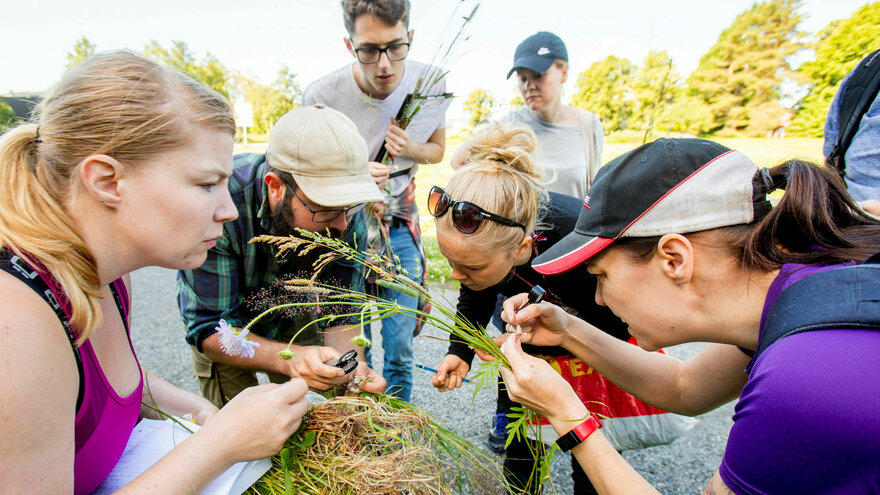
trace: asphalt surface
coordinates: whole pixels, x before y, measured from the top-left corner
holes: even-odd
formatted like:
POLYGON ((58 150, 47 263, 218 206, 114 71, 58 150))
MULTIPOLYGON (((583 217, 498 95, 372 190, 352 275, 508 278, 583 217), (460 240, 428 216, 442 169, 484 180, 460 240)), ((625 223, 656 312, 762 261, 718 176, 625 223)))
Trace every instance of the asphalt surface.
MULTIPOLYGON (((133 289, 132 336, 141 364, 163 378, 185 389, 198 393, 198 385, 193 375, 190 351, 184 340, 185 333, 177 308, 175 296, 175 271, 150 267, 132 273, 133 289)), ((624 457, 651 483, 661 492, 667 494, 698 494, 706 485, 718 467, 732 422, 733 402, 699 417, 699 423, 672 444, 623 453, 624 457)), ((482 390, 474 396, 472 384, 453 392, 439 393, 430 385, 430 373, 416 368, 412 401, 443 421, 450 428, 484 449, 495 406, 495 390, 482 390)), ((415 361, 433 367, 445 353, 446 344, 426 335, 445 336, 439 329, 427 328, 415 342, 415 361)), ((552 468, 553 486, 544 490, 548 494, 572 494, 570 458, 567 454, 558 456, 552 468)), ((670 354, 685 359, 699 351, 703 345, 688 344, 667 349, 670 354)), ((374 331, 374 367, 381 372, 381 345, 378 331, 374 331)), ((443 296, 454 302, 457 292, 449 291, 443 296)))

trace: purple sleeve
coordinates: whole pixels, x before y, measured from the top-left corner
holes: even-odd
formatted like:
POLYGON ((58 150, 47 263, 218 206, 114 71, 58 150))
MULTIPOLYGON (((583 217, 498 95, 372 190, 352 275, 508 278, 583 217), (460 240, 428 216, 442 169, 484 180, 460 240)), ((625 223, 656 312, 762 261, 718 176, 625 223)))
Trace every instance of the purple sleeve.
MULTIPOLYGON (((880 493, 880 383, 880 330, 825 330, 796 334, 777 341, 750 365, 750 375, 736 406, 729 438, 719 471, 722 479, 736 494, 779 493, 880 493)), ((771 305, 782 290, 805 276, 832 267, 785 265, 768 292, 767 307, 771 305)))
POLYGON ((880 388, 880 332, 872 330, 827 330, 801 333, 778 341, 759 357, 735 408, 734 421, 720 469, 722 480, 736 493, 880 493, 880 388))

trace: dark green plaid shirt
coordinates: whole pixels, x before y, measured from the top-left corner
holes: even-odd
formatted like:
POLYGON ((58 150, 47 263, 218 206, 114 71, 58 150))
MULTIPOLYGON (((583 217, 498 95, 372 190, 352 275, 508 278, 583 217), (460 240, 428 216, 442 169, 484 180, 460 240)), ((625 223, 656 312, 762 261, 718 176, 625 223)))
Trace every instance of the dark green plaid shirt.
MULTIPOLYGON (((253 237, 270 233, 270 212, 264 178, 267 172, 267 162, 264 154, 247 153, 234 156, 234 172, 229 181, 229 190, 239 215, 237 219, 224 224, 223 235, 209 252, 205 262, 199 269, 178 271, 177 294, 180 312, 187 330, 186 341, 201 350, 201 342, 213 333, 221 318, 237 328, 243 326, 261 312, 264 306, 255 305, 255 301, 267 301, 274 297, 273 284, 279 276, 279 266, 275 259, 276 247, 266 243, 247 243, 253 237)), ((322 310, 317 307, 311 310, 301 310, 294 313, 277 311, 262 319, 251 329, 253 333, 276 341, 287 341, 294 332, 309 322, 319 317, 322 310)), ((359 288, 363 283, 362 273, 353 266, 337 263, 320 275, 323 281, 359 288)), ((299 345, 322 344, 319 329, 313 324, 296 339, 299 345)), ((346 234, 346 240, 367 238, 363 233, 357 234, 353 230, 355 225, 362 230, 362 222, 352 222, 352 226, 346 234)), ((314 257, 306 257, 301 264, 304 270, 309 270, 314 257)), ((294 275, 310 277, 312 273, 298 273, 294 275)), ((346 321, 334 321, 333 324, 340 324, 346 321)))

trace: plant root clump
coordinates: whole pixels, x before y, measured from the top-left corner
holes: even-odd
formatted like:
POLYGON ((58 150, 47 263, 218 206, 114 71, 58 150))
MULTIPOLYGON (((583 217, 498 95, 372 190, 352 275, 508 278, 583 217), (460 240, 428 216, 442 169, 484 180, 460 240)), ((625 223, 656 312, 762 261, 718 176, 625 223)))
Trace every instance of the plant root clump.
POLYGON ((280 455, 273 458, 273 468, 256 483, 249 493, 266 494, 292 493, 297 494, 334 495, 338 494, 365 495, 435 495, 459 493, 497 493, 502 490, 499 465, 486 454, 438 424, 425 412, 406 402, 384 395, 366 396, 339 396, 315 406, 305 419, 303 426, 291 441, 287 469, 280 455))

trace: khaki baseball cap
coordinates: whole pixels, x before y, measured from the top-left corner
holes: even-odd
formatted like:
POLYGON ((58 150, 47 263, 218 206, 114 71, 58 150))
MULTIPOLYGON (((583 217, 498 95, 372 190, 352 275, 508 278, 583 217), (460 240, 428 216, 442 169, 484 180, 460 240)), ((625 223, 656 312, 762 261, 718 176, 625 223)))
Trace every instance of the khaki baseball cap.
POLYGON ((310 200, 322 206, 345 206, 368 202, 379 202, 385 199, 375 183, 369 171, 367 146, 353 122, 341 112, 319 104, 311 106, 302 107, 289 111, 280 118, 272 129, 266 154, 269 165, 277 170, 290 173, 298 186, 310 200))

